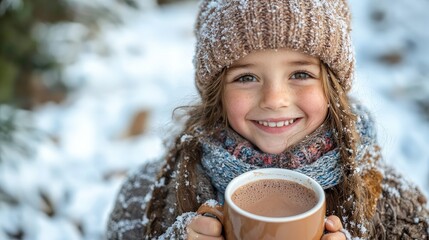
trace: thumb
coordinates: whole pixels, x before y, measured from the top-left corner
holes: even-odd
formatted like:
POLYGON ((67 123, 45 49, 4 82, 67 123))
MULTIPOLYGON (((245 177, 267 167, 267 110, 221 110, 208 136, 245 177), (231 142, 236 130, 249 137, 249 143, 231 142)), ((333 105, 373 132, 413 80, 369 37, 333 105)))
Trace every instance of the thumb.
POLYGON ((328 217, 327 216, 325 223, 325 229, 330 232, 335 232, 340 231, 343 227, 341 222, 339 218, 340 217, 334 216, 336 215, 332 215, 328 217))

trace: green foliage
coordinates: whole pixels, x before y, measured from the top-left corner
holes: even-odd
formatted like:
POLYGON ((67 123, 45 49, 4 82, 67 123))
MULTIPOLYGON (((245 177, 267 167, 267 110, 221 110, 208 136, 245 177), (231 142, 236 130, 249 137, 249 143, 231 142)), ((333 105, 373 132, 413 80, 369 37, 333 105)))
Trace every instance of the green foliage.
MULTIPOLYGON (((9 106, 2 105, 4 106, 0 106, 0 163, 3 163, 5 160, 6 152, 13 152, 23 156, 28 156, 31 151, 31 147, 25 142, 15 136, 19 132, 25 132, 27 136, 27 140, 32 139, 36 136, 36 132, 27 127, 22 124, 17 124, 18 119, 17 114, 17 110, 9 106)), ((0 196, 1 194, 1 188, 0 190, 0 196)))
POLYGON ((5 102, 12 98, 12 94, 13 88, 14 79, 16 79, 17 74, 17 70, 16 66, 9 61, 5 60, 4 58, 0 56, 0 77, 1 75, 0 82, 0 102, 5 102))
POLYGON ((29 84, 33 72, 38 71, 45 71, 57 67, 54 58, 48 54, 41 51, 38 41, 32 35, 33 27, 40 22, 49 22, 68 21, 72 19, 72 16, 62 1, 36 0, 23 0, 21 4, 16 8, 10 8, 4 14, 0 16, 0 34, 1 32, 0 44, 0 103, 4 103, 16 105, 19 107, 21 102, 26 102, 21 99, 26 97, 25 91, 21 96, 17 94, 19 88, 24 88, 29 84))
MULTIPOLYGON (((22 0, 12 4, 12 0, 0 0, 0 130, 0 163, 4 157, 3 149, 10 147, 24 151, 26 147, 14 138, 14 133, 21 131, 14 115, 5 116, 5 112, 1 111, 2 107, 13 108, 30 110, 47 101, 61 102, 69 90, 61 79, 61 70, 63 66, 56 59, 46 48, 46 42, 42 42, 34 33, 36 27, 43 25, 53 25, 61 23, 78 22, 98 31, 96 24, 104 19, 108 21, 120 22, 115 13, 116 9, 105 6, 98 7, 84 2, 61 0, 22 0), (53 79, 44 79, 48 76, 53 79), (4 8, 10 4, 15 5, 4 8)), ((132 8, 138 8, 137 0, 110 0, 132 8)), ((30 136, 31 130, 26 129, 30 136)))
MULTIPOLYGON (((33 34, 35 27, 41 24, 53 24, 68 22, 79 22, 95 29, 98 22, 102 19, 119 23, 120 21, 114 13, 115 9, 110 9, 105 6, 99 6, 89 5, 79 6, 85 3, 71 2, 64 0, 21 0, 20 5, 7 9, 0 17, 0 59, 0 104, 4 103, 14 105, 20 108, 32 109, 31 91, 31 82, 35 74, 39 76, 44 72, 53 72, 61 70, 61 65, 57 63, 55 57, 51 55, 43 49, 42 44, 33 34)), ((126 6, 132 8, 138 8, 138 3, 134 0, 111 0, 126 6)), ((60 83, 55 85, 61 85, 62 78, 53 80, 60 83)))

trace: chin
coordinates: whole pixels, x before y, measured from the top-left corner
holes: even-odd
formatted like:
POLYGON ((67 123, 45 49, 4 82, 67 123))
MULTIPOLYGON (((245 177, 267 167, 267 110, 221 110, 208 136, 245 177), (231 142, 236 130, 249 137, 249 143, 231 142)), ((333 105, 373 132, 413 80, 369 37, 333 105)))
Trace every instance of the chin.
POLYGON ((287 148, 288 147, 260 147, 260 150, 266 153, 273 154, 279 154, 284 152, 287 148))

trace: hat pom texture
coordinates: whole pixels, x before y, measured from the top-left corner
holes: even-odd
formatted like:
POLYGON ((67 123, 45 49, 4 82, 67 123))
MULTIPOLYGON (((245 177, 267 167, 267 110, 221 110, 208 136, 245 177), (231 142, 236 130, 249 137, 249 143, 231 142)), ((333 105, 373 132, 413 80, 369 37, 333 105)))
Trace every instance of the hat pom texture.
POLYGON ((201 95, 211 81, 215 81, 218 77, 223 68, 230 66, 233 62, 256 50, 288 48, 294 50, 300 51, 319 58, 330 67, 339 80, 342 87, 348 92, 353 78, 355 61, 351 40, 350 13, 346 0, 214 0, 202 0, 195 27, 196 43, 196 50, 194 58, 194 63, 196 71, 196 85, 201 95))

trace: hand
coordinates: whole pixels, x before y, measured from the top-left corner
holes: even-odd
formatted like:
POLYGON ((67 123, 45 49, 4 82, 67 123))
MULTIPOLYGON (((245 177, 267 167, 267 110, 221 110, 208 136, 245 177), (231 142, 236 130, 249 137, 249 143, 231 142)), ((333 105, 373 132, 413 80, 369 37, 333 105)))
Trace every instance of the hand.
POLYGON ((346 235, 342 232, 341 231, 343 228, 342 224, 340 220, 337 216, 333 215, 332 215, 328 217, 325 223, 325 229, 330 233, 325 234, 322 238, 321 240, 346 240, 346 235))
POLYGON ((190 240, 198 239, 199 240, 222 240, 224 239, 222 235, 222 226, 220 222, 215 218, 211 217, 206 217, 201 215, 197 215, 199 216, 194 217, 188 225, 187 228, 187 235, 188 233, 187 239, 190 240))

